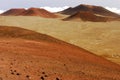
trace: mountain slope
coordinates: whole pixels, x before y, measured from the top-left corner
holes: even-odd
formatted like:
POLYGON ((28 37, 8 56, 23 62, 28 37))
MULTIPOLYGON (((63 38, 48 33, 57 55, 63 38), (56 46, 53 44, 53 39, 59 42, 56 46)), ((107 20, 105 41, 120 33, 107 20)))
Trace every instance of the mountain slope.
POLYGON ((120 66, 114 63, 108 61, 85 50, 59 40, 50 37, 45 35, 21 28, 13 27, 0 26, 0 31, 2 31, 0 34, 0 68, 0 77, 1 79, 10 80, 31 80, 29 79, 36 80, 83 80, 119 80, 120 78, 120 66), (34 37, 27 38, 25 38, 30 36, 28 35, 39 35, 39 36, 32 38, 34 37), (24 34, 26 36, 23 38, 24 34))

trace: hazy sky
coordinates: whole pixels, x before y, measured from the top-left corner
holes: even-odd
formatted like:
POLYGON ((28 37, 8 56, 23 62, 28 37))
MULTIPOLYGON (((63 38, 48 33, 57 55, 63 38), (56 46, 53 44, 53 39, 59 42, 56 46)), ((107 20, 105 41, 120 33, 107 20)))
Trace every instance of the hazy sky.
POLYGON ((34 7, 42 7, 47 6, 52 7, 56 7, 71 6, 76 6, 80 4, 90 4, 103 6, 108 7, 112 7, 119 8, 120 10, 120 0, 0 0, 0 10, 3 10, 11 8, 20 8, 25 7, 23 8, 34 7))

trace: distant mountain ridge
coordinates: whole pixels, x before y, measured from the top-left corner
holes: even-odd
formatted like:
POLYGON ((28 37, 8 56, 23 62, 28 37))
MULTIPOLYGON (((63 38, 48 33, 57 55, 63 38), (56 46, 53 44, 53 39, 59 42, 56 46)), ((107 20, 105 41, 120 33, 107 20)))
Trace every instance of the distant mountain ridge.
POLYGON ((48 18, 55 18, 58 16, 56 15, 55 14, 48 11, 44 9, 38 8, 32 8, 34 7, 27 9, 27 10, 23 8, 24 9, 19 8, 7 10, 7 11, 1 14, 3 16, 38 16, 48 18))
POLYGON ((81 4, 81 5, 71 8, 73 7, 71 7, 67 9, 60 12, 59 13, 67 15, 69 15, 69 17, 63 19, 63 20, 67 21, 71 20, 70 21, 72 20, 73 21, 85 21, 100 22, 115 21, 119 21, 120 19, 120 15, 112 12, 104 8, 105 7, 91 5, 81 4))
POLYGON ((87 11, 95 13, 93 14, 98 14, 104 16, 116 17, 120 17, 120 15, 119 15, 104 8, 105 7, 91 5, 90 5, 83 4, 79 5, 75 7, 71 8, 73 7, 71 7, 60 12, 59 13, 68 15, 72 15, 78 12, 83 11, 87 11))

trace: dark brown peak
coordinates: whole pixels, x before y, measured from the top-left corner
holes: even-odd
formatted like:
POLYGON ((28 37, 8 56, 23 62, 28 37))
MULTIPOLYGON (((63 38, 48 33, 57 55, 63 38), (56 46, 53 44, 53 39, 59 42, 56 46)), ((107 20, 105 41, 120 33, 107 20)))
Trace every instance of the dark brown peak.
POLYGON ((88 5, 85 4, 81 4, 75 7, 72 8, 81 8, 85 7, 88 8, 88 5))
POLYGON ((74 9, 81 11, 82 10, 83 11, 87 11, 85 10, 89 11, 94 9, 95 8, 104 8, 100 6, 91 5, 85 4, 81 4, 73 8, 74 9))
POLYGON ((72 15, 78 12, 79 11, 91 11, 91 8, 88 7, 84 5, 78 5, 78 6, 71 8, 69 8, 61 12, 63 14, 72 15))
POLYGON ((78 6, 82 6, 90 8, 96 7, 100 7, 102 6, 91 5, 85 4, 81 4, 78 6))
POLYGON ((94 13, 95 14, 96 14, 109 17, 120 17, 120 15, 117 14, 108 10, 101 6, 91 5, 83 4, 81 4, 77 6, 70 9, 68 9, 61 11, 62 14, 71 15, 72 15, 78 12, 79 11, 89 11, 94 13))

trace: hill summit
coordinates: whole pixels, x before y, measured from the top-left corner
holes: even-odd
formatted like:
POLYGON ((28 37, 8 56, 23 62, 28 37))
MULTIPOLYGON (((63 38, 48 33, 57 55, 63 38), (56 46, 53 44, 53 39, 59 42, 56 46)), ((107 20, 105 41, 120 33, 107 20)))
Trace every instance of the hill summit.
POLYGON ((1 14, 3 16, 38 16, 48 18, 57 18, 57 14, 56 16, 55 14, 48 11, 44 9, 38 8, 32 8, 34 7, 27 9, 28 10, 24 9, 19 9, 21 8, 7 10, 7 11, 1 14))
POLYGON ((79 5, 75 7, 71 7, 60 12, 60 13, 68 15, 72 15, 78 12, 82 11, 86 11, 89 12, 87 11, 94 13, 94 14, 98 14, 104 16, 116 17, 120 17, 120 15, 119 15, 104 8, 104 7, 92 5, 80 4, 82 5, 79 5))

